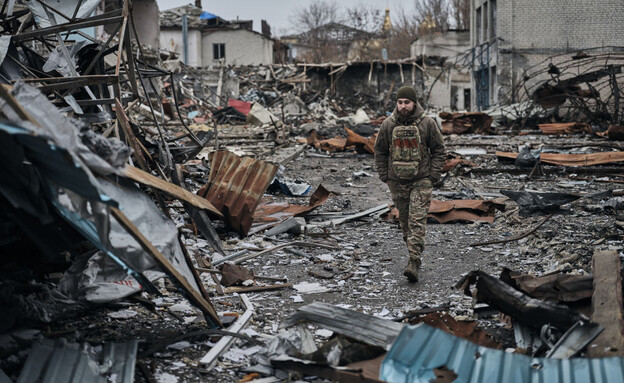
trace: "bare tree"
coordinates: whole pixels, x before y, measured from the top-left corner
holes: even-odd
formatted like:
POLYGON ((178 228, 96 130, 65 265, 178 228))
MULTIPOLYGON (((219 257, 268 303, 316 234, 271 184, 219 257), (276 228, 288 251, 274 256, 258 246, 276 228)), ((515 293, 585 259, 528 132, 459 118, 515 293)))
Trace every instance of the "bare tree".
POLYGON ((455 24, 455 28, 464 30, 468 30, 470 27, 470 0, 450 0, 450 8, 453 19, 455 24))
POLYGON ((394 12, 396 16, 393 19, 393 32, 388 40, 388 54, 390 59, 398 59, 408 57, 410 56, 410 43, 417 38, 418 34, 419 21, 415 14, 406 12, 404 9, 399 9, 394 12))
POLYGON ((300 32, 306 32, 312 30, 317 30, 321 27, 327 24, 334 23, 342 21, 339 5, 335 1, 331 0, 331 1, 322 0, 313 2, 308 7, 300 7, 295 10, 293 19, 293 25, 294 29, 300 32))
POLYGON ((307 46, 305 54, 307 60, 318 62, 326 61, 328 58, 333 57, 338 50, 331 41, 331 36, 327 26, 342 21, 339 7, 335 1, 331 1, 321 0, 322 1, 313 2, 306 7, 297 8, 294 13, 293 22, 294 29, 300 32, 300 43, 307 46))
POLYGON ((384 19, 384 14, 381 9, 378 9, 372 6, 361 3, 345 9, 344 24, 353 28, 361 30, 369 33, 373 33, 377 34, 381 32, 384 19))
POLYGON ((415 0, 415 16, 419 26, 419 30, 420 34, 423 34, 435 32, 440 32, 448 30, 451 24, 451 14, 448 0, 415 0))

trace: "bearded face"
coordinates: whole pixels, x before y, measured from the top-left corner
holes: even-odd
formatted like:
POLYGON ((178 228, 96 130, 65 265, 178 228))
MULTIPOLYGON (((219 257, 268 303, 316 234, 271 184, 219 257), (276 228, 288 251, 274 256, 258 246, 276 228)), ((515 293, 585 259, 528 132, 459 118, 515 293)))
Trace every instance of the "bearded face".
POLYGON ((397 100, 397 111, 400 117, 407 117, 413 113, 415 105, 415 103, 411 100, 405 98, 401 98, 397 100))

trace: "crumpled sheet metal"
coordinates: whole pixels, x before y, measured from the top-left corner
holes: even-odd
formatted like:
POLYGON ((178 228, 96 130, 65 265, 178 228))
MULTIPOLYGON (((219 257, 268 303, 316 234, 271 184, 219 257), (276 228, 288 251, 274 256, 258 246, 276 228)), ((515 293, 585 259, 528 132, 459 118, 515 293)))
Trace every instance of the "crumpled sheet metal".
POLYGON ((413 317, 409 323, 413 325, 423 323, 442 330, 453 335, 470 341, 486 347, 497 349, 501 349, 503 345, 492 338, 492 336, 478 326, 478 321, 459 321, 455 319, 449 313, 435 312, 418 317, 413 317))
POLYGON ((304 216, 323 204, 330 196, 334 194, 321 185, 320 185, 311 196, 308 205, 296 205, 283 202, 274 203, 265 199, 257 208, 254 214, 254 224, 251 231, 255 233, 275 226, 289 218, 295 216, 299 217, 304 216))
POLYGON ((471 161, 465 159, 459 158, 454 158, 450 159, 446 159, 443 167, 441 171, 443 173, 445 173, 456 168, 458 166, 462 167, 460 166, 476 167, 478 165, 477 164, 471 161))
POLYGON ((377 134, 367 138, 360 135, 356 133, 350 129, 345 127, 347 134, 347 139, 345 145, 345 149, 351 146, 355 146, 356 151, 359 153, 365 153, 374 154, 374 147, 377 135, 377 134))
POLYGON ((492 200, 455 200, 443 201, 435 199, 431 201, 428 217, 433 219, 442 224, 452 222, 460 221, 483 222, 494 222, 496 210, 505 211, 505 204, 492 200))
POLYGON ((580 134, 584 133, 591 134, 592 130, 590 125, 586 123, 574 122, 568 123, 560 123, 538 124, 538 127, 543 134, 561 135, 562 134, 580 134))
POLYGON ((233 153, 226 151, 211 152, 211 167, 208 183, 198 191, 199 195, 205 198, 223 213, 227 224, 242 235, 247 235, 253 223, 253 215, 263 195, 272 181, 278 169, 278 166, 267 162, 246 157, 240 157, 233 153))
POLYGON ((313 146, 317 149, 330 152, 335 152, 344 151, 347 144, 347 139, 342 137, 337 137, 326 139, 320 139, 316 131, 312 131, 307 138, 308 145, 313 146))
POLYGON ((486 114, 481 112, 455 113, 442 112, 438 115, 443 119, 442 126, 442 134, 464 134, 471 133, 488 134, 493 121, 493 118, 486 114))
MULTIPOLYGON (((624 151, 613 151, 609 152, 603 152, 584 154, 570 154, 548 153, 541 153, 540 157, 540 161, 547 164, 562 166, 570 166, 574 167, 581 166, 587 166, 600 165, 620 162, 624 162, 624 151)), ((496 156, 500 158, 515 159, 518 155, 518 153, 496 151, 496 156)))
POLYGON ((54 340, 50 339, 44 339, 33 346, 23 367, 17 382, 49 382, 62 383, 79 382, 104 383, 111 381, 122 383, 130 383, 134 381, 136 357, 138 346, 138 340, 134 340, 124 343, 106 343, 101 350, 97 351, 90 346, 67 342, 61 339, 54 340))
POLYGON ((428 383, 436 380, 434 369, 444 366, 458 375, 455 382, 468 383, 489 383, 494 382, 517 383, 537 382, 560 383, 581 382, 594 383, 624 381, 624 358, 615 357, 591 359, 585 358, 562 359, 548 358, 532 358, 528 356, 480 346, 424 324, 414 326, 407 326, 403 329, 382 363, 380 379, 393 383, 428 383))

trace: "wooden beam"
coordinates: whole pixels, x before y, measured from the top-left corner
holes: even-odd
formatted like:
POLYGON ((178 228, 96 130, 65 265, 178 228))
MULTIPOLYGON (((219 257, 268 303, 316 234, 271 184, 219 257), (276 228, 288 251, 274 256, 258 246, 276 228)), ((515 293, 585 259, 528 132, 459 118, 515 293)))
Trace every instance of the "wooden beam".
POLYGON ((131 128, 127 115, 125 113, 120 101, 116 97, 115 104, 115 111, 118 122, 121 127, 128 142, 134 153, 133 153, 140 167, 145 171, 149 170, 148 166, 141 147, 131 128))
POLYGON ((208 210, 222 219, 223 214, 213 205, 207 200, 176 185, 161 179, 137 168, 128 165, 124 171, 123 175, 139 183, 152 187, 168 194, 173 197, 188 203, 198 208, 208 210))
POLYGON ((622 280, 620 269, 620 259, 617 251, 612 250, 608 251, 596 251, 592 257, 593 281, 592 310, 591 320, 604 328, 603 332, 587 347, 587 355, 592 358, 619 356, 624 356, 623 317, 622 280))
POLYGON ((198 306, 205 315, 215 326, 223 327, 214 308, 211 303, 202 296, 196 289, 192 287, 186 279, 169 261, 163 254, 148 241, 129 218, 125 214, 115 207, 109 207, 111 213, 115 218, 125 229, 141 246, 149 255, 151 255, 161 268, 175 280, 184 290, 188 295, 188 299, 193 303, 198 306))
POLYGON ((286 288, 292 288, 294 284, 290 283, 286 283, 284 284, 279 284, 263 286, 251 286, 247 287, 243 286, 232 286, 225 289, 225 294, 236 293, 244 293, 262 291, 271 291, 286 288))

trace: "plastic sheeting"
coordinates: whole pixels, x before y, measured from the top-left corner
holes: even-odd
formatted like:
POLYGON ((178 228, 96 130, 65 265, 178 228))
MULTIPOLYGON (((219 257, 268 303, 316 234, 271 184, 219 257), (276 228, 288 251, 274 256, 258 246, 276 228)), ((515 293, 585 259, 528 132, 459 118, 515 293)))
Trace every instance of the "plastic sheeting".
POLYGON ((31 132, 51 138, 57 146, 64 148, 71 153, 74 161, 87 165, 82 169, 91 177, 90 169, 102 175, 116 174, 122 175, 123 166, 127 161, 131 153, 130 149, 113 139, 107 139, 100 136, 96 138, 86 133, 87 129, 80 129, 84 126, 78 121, 63 115, 38 89, 21 82, 17 82, 12 93, 15 98, 29 115, 37 122, 39 126, 21 120, 13 110, 5 104, 4 100, 0 99, 0 108, 9 119, 16 122, 20 122, 21 126, 31 132), (98 155, 98 148, 103 148, 110 144, 116 148, 114 161, 109 158, 98 155), (88 135, 86 139, 82 139, 84 135, 88 135))
MULTIPOLYGON (((192 287, 199 291, 191 270, 186 261, 177 237, 177 230, 175 224, 163 215, 149 197, 131 184, 117 185, 104 180, 100 180, 101 189, 119 204, 120 208, 124 213, 146 237, 188 281, 192 287)), ((62 289, 68 294, 75 297, 83 295, 87 300, 95 302, 104 302, 123 298, 140 290, 142 285, 132 276, 119 269, 114 261, 99 252, 86 261, 82 261, 80 265, 75 265, 66 272, 61 283, 62 289)), ((153 281, 164 276, 152 257, 144 251, 138 242, 132 238, 116 220, 111 220, 109 238, 112 252, 122 259, 131 269, 145 276, 148 280, 153 281)), ((65 204, 68 209, 88 215, 80 201, 64 200, 65 204)))

